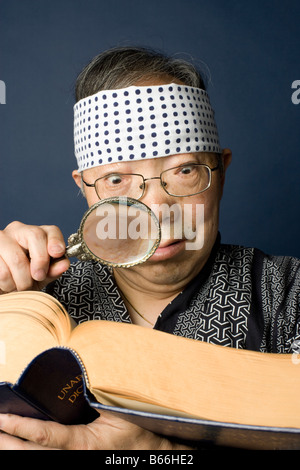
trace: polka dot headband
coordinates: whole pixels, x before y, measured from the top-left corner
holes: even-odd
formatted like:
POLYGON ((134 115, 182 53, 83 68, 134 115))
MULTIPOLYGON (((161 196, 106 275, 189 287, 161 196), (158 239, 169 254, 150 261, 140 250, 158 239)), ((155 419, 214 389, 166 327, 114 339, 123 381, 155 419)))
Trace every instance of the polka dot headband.
POLYGON ((77 102, 74 108, 74 132, 75 154, 77 159, 79 171, 101 165, 114 162, 129 161, 161 157, 175 154, 197 152, 221 152, 216 124, 207 92, 201 89, 174 84, 155 86, 130 87, 122 89, 101 91, 77 102))

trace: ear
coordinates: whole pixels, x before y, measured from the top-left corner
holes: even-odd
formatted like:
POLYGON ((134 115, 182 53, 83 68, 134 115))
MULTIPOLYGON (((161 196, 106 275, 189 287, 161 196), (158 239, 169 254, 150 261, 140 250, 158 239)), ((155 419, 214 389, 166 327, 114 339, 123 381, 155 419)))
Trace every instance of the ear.
POLYGON ((221 159, 222 157, 223 163, 224 173, 225 173, 227 169, 231 162, 232 158, 232 153, 230 149, 223 149, 221 159))
POLYGON ((72 172, 72 176, 77 186, 81 189, 82 187, 82 183, 81 174, 76 170, 75 170, 72 172))
POLYGON ((231 150, 226 148, 227 149, 223 149, 222 153, 221 158, 223 162, 223 172, 221 176, 221 190, 223 194, 223 190, 225 181, 225 175, 228 168, 231 162, 232 158, 232 154, 231 150))

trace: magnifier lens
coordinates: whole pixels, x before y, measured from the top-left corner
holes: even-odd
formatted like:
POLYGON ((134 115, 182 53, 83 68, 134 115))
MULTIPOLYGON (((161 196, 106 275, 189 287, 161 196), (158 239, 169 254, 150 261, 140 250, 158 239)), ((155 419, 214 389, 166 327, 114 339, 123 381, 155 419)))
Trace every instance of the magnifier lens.
POLYGON ((82 221, 80 229, 85 250, 102 263, 114 266, 128 267, 145 261, 153 254, 160 242, 160 228, 158 220, 148 206, 136 200, 128 198, 112 198, 103 200, 93 206, 85 215, 82 221))

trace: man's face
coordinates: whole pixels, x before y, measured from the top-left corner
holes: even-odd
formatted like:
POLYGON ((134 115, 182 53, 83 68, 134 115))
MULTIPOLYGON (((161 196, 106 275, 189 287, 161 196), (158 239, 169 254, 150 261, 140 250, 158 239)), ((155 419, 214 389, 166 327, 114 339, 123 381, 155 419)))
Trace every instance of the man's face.
MULTIPOLYGON (((160 181, 156 179, 146 182, 146 190, 140 201, 150 207, 155 205, 154 211, 162 225, 162 239, 160 245, 152 257, 142 264, 129 268, 121 268, 123 275, 129 277, 140 275, 146 283, 153 287, 153 283, 163 292, 165 285, 174 285, 174 291, 180 290, 202 269, 210 254, 218 233, 219 207, 223 189, 225 172, 231 160, 231 150, 225 149, 222 155, 224 174, 219 170, 212 172, 211 185, 206 191, 196 195, 187 197, 176 197, 168 195, 160 185, 160 181), (187 241, 182 230, 183 236, 175 240, 172 234, 172 226, 174 229, 175 218, 169 218, 170 236, 165 236, 164 226, 166 219, 164 220, 163 212, 158 213, 156 209, 165 205, 170 207, 175 204, 181 208, 181 213, 187 213, 192 214, 192 231, 196 231, 203 233, 203 244, 199 249, 196 242, 193 250, 192 240, 187 241), (204 209, 204 220, 197 216, 197 208, 200 204, 204 209)), ((159 176, 165 170, 187 163, 204 163, 213 168, 217 165, 217 158, 215 154, 207 153, 197 153, 193 154, 182 154, 147 160, 113 163, 92 168, 83 172, 84 181, 92 184, 98 178, 108 173, 140 173, 146 178, 151 178, 159 176)), ((134 84, 138 86, 152 86, 174 82, 182 84, 177 80, 167 76, 165 77, 144 79, 134 84)), ((89 206, 95 203, 99 200, 93 188, 85 187, 86 198, 89 206)), ((73 176, 78 186, 82 186, 81 177, 75 170, 73 176)))
MULTIPOLYGON (((205 191, 190 197, 177 197, 168 195, 162 187, 158 178, 147 181, 144 194, 140 201, 150 207, 160 221, 162 232, 162 237, 160 245, 152 257, 145 263, 128 269, 151 277, 159 282, 165 282, 172 279, 175 283, 191 279, 199 272, 207 260, 217 236, 219 215, 219 208, 224 182, 224 174, 219 170, 212 172, 211 186, 205 191), (178 209, 174 212, 167 209, 173 207, 178 209), (201 237, 196 238, 196 234, 201 237)), ((104 165, 84 171, 84 180, 89 183, 93 183, 96 179, 111 173, 133 173, 142 174, 145 179, 159 176, 164 170, 188 163, 205 163, 211 168, 215 168, 219 162, 216 154, 206 153, 191 153, 133 162, 123 162, 104 165)), ((99 200, 94 188, 85 187, 85 194, 89 207, 99 200)), ((225 171, 230 162, 231 154, 227 149, 222 156, 225 171)), ((80 184, 78 175, 76 183, 80 184)))

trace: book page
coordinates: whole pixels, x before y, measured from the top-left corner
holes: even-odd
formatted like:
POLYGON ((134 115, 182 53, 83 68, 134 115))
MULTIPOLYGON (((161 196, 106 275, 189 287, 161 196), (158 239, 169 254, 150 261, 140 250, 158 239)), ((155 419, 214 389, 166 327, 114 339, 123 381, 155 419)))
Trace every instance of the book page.
POLYGON ((125 397, 120 395, 108 393, 102 391, 91 387, 90 390, 97 400, 97 401, 103 405, 113 406, 135 411, 151 413, 156 414, 173 416, 188 418, 192 418, 199 419, 200 417, 174 409, 146 402, 142 402, 125 397))
POLYGON ((0 382, 5 381, 14 383, 26 367, 36 355, 47 349, 66 343, 71 331, 72 327, 70 319, 60 304, 51 297, 46 294, 39 292, 31 292, 29 291, 2 295, 0 299, 0 382))
POLYGON ((122 406, 124 399, 142 403, 141 408, 148 409, 148 404, 188 414, 203 419, 249 425, 300 428, 300 403, 297 392, 300 387, 300 370, 292 361, 291 355, 262 353, 213 345, 130 324, 96 320, 80 324, 72 333, 70 344, 79 354, 87 372, 89 387, 98 398, 122 406))

